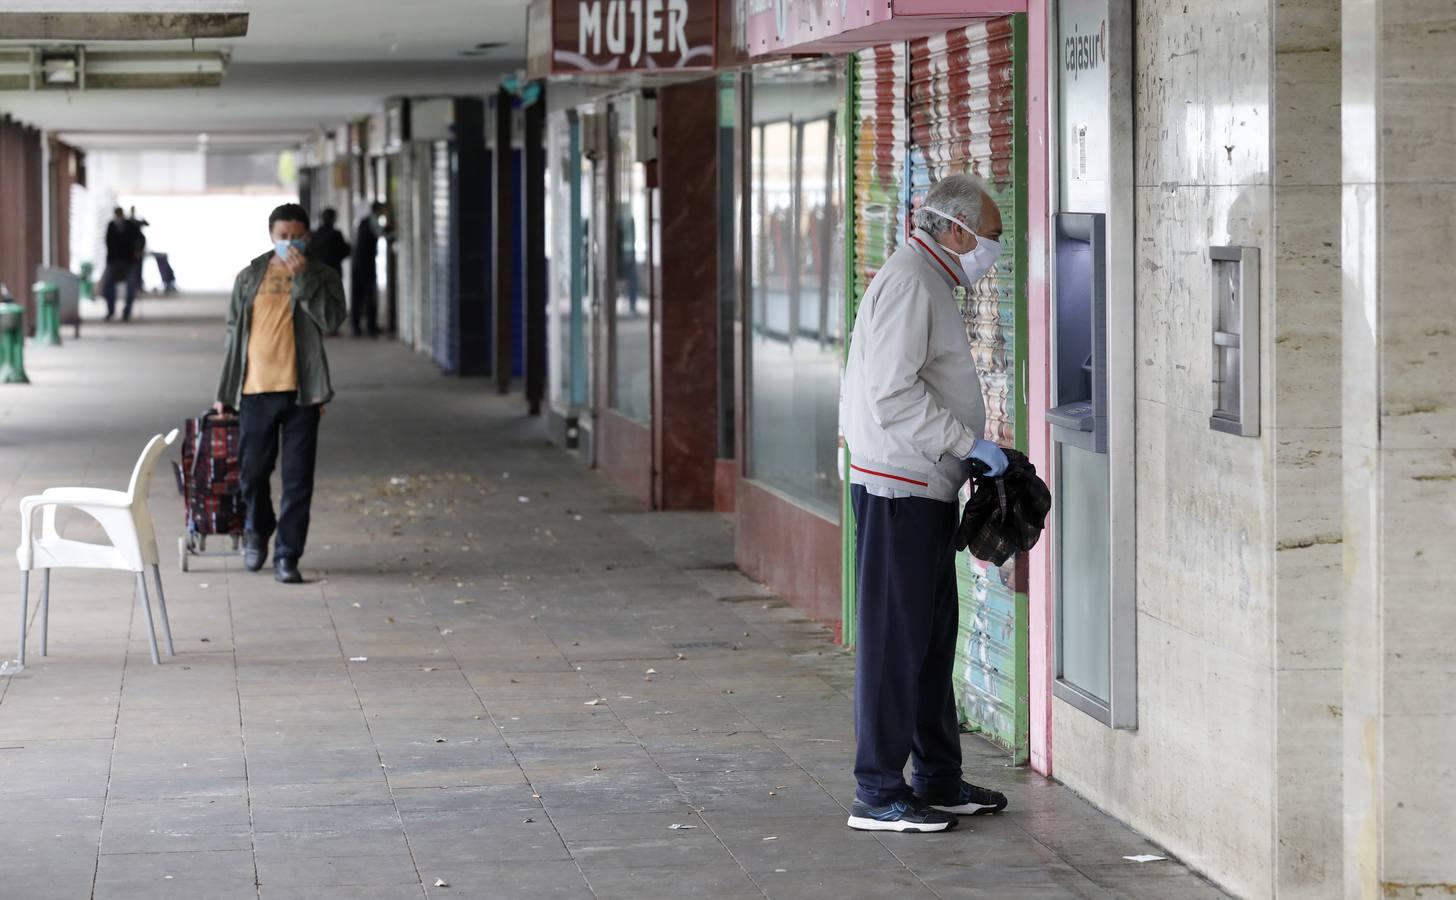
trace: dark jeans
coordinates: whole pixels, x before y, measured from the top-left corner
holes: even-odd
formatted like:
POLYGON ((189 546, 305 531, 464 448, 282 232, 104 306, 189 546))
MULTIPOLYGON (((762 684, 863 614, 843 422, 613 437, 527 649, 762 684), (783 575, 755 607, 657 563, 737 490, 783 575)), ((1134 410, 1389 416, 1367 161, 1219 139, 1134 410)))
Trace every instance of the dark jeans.
POLYGON ((859 799, 878 807, 909 795, 903 775, 907 759, 913 759, 913 790, 922 797, 956 792, 962 778, 959 727, 952 682, 958 623, 954 536, 957 520, 955 504, 921 498, 889 499, 872 495, 856 484, 851 493, 857 528, 858 626, 854 704, 857 745, 855 767, 859 799))
POLYGON ((366 332, 371 335, 379 335, 377 303, 378 286, 376 271, 371 267, 368 271, 357 269, 352 270, 350 301, 350 313, 351 331, 357 337, 366 332))
POLYGON ((321 406, 299 406, 294 391, 243 395, 240 411, 240 486, 246 509, 245 529, 265 541, 276 532, 274 558, 297 561, 303 556, 309 526, 321 406), (271 475, 279 459, 280 443, 282 456, 282 486, 279 516, 275 517, 271 494, 271 475))
POLYGON ((114 317, 117 298, 117 283, 124 284, 126 289, 123 319, 130 319, 137 292, 139 279, 135 277, 139 272, 140 264, 108 263, 104 269, 101 281, 101 292, 107 307, 107 319, 114 317))

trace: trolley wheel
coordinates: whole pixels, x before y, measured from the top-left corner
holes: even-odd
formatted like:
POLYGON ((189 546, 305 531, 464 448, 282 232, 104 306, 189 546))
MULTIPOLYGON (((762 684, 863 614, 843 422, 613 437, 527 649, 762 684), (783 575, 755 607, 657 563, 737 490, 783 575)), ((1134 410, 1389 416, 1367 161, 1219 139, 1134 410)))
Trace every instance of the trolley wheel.
POLYGON ((189 555, 190 549, 189 542, 187 537, 180 537, 178 540, 179 562, 179 571, 186 574, 189 570, 189 555))

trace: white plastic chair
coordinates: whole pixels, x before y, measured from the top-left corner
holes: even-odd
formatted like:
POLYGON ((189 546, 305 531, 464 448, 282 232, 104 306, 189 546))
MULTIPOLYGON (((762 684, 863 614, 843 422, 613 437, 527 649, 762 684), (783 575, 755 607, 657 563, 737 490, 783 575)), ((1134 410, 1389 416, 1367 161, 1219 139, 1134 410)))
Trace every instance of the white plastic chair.
POLYGON ((135 573, 137 588, 147 626, 152 662, 159 665, 160 661, 144 569, 150 565, 155 579, 159 609, 169 657, 175 654, 162 586, 155 533, 148 505, 148 492, 157 460, 178 435, 176 428, 164 437, 158 434, 150 440, 135 466, 127 492, 83 487, 51 488, 39 495, 25 497, 20 501, 21 539, 16 553, 21 576, 19 662, 24 665, 28 610, 29 580, 32 569, 43 570, 40 616, 40 654, 47 655, 50 578, 52 568, 88 568, 117 569, 135 573), (104 529, 110 545, 61 538, 55 527, 56 511, 64 506, 93 517, 104 529), (37 537, 33 521, 36 510, 43 510, 41 531, 37 537))

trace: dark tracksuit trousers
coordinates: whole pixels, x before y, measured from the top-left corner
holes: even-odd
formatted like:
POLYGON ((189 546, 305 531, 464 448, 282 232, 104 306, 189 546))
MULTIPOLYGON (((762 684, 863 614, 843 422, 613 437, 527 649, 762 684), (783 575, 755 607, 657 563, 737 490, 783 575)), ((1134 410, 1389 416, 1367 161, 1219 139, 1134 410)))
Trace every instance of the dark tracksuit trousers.
POLYGON ((858 596, 858 627, 854 705, 857 743, 855 769, 859 799, 876 807, 907 798, 912 788, 918 796, 957 794, 962 779, 959 719, 955 707, 952 681, 958 622, 954 535, 957 524, 956 504, 921 498, 890 499, 869 494, 861 485, 853 485, 851 493, 857 528, 858 596), (908 787, 903 776, 906 760, 913 760, 913 780, 908 787))
POLYGON ((240 487, 246 510, 245 529, 265 541, 276 533, 274 559, 299 560, 303 555, 309 526, 314 480, 321 406, 298 405, 295 392, 244 394, 241 400, 239 434, 240 487), (282 484, 279 513, 275 516, 271 493, 271 477, 280 455, 281 444, 282 484))

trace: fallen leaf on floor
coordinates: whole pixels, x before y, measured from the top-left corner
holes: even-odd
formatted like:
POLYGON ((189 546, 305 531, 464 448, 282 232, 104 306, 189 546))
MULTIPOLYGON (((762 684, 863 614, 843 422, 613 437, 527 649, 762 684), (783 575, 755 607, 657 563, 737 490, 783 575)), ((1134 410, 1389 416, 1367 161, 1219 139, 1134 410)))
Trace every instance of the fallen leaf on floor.
POLYGON ((534 823, 534 819, 532 818, 527 818, 525 819, 524 819, 522 824, 530 824, 534 823))
POLYGON ((1139 854, 1141 855, 1124 856, 1123 859, 1139 863, 1144 863, 1154 861, 1162 861, 1167 859, 1167 857, 1157 855, 1145 854, 1139 854))
POLYGON ((199 642, 207 643, 211 642, 210 638, 206 637, 202 637, 199 642))
POLYGON ((438 667, 423 667, 423 671, 430 672, 437 671, 438 667))
POLYGON ((762 839, 765 842, 775 841, 778 840, 778 836, 769 836, 762 839))
POLYGON ((584 702, 584 705, 592 707, 598 706, 606 702, 602 699, 598 698, 591 701, 584 702))
POLYGON ((361 656, 357 657, 352 657, 348 660, 351 662, 362 662, 367 661, 368 657, 366 656, 361 656))
POLYGON ((530 498, 523 495, 518 497, 518 501, 521 503, 526 504, 530 503, 530 498))
POLYGON ((454 633, 452 629, 445 628, 440 632, 442 636, 447 636, 454 633))
POLYGON ((351 605, 355 608, 362 608, 361 603, 357 602, 353 602, 351 605))
POLYGON ((464 605, 473 604, 477 602, 475 599, 469 598, 457 598, 452 602, 456 605, 464 605))
POLYGON ((541 795, 538 793, 534 793, 531 795, 532 799, 537 799, 537 800, 541 799, 541 795))
POLYGON ((482 716, 477 714, 472 717, 476 720, 481 720, 482 716))
POLYGON ((434 743, 443 743, 447 742, 447 739, 442 737, 438 737, 434 739, 434 743))
POLYGON ((449 887, 449 884, 445 880, 437 878, 434 884, 435 887, 449 887))
POLYGON ((699 826, 684 824, 672 824, 669 830, 688 830, 695 829, 699 826))
POLYGON ((602 767, 599 765, 594 765, 591 771, 598 772, 602 771, 602 767))
POLYGON ((681 661, 686 659, 685 655, 681 653, 676 653, 676 660, 681 661))
POLYGON ((654 675, 659 674, 655 668, 649 668, 645 674, 650 675, 654 675))
POLYGON ((385 620, 386 622, 390 624, 394 624, 396 620, 392 617, 388 617, 388 615, 385 620))

